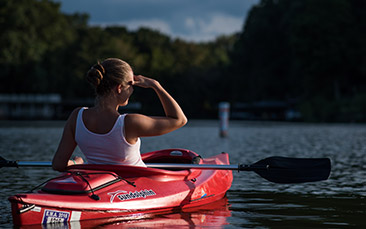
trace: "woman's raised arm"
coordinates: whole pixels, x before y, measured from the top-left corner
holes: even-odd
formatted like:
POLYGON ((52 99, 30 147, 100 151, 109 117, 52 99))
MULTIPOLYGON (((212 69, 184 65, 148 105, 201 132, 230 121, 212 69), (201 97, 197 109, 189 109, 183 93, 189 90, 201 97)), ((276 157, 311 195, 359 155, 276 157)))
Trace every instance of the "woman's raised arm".
POLYGON ((125 121, 125 136, 127 141, 132 144, 137 141, 137 137, 152 136, 156 136, 168 133, 179 128, 183 126, 187 123, 187 119, 184 113, 179 105, 169 93, 162 87, 158 81, 140 75, 134 77, 133 85, 145 88, 151 88, 155 91, 159 98, 165 112, 165 116, 157 117, 153 117, 137 114, 130 114, 126 116, 125 121))

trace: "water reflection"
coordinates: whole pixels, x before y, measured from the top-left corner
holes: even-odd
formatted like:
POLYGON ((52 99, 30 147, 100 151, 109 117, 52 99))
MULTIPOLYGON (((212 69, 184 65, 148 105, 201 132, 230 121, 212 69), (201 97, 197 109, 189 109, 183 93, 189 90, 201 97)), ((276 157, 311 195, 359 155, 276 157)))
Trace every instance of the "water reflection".
MULTIPOLYGON (((173 224, 175 228, 178 227, 186 228, 203 227, 222 227, 228 224, 227 219, 231 214, 229 209, 228 202, 227 197, 210 204, 204 206, 179 210, 177 212, 151 215, 146 216, 142 215, 133 216, 133 218, 133 219, 112 219, 112 222, 97 222, 100 228, 117 228, 115 227, 124 228, 161 228, 172 227, 173 224), (139 219, 140 216, 143 219, 139 219), (138 219, 134 219, 136 217, 138 219)), ((96 222, 81 222, 81 227, 89 227, 89 225, 92 225, 96 222)))
POLYGON ((296 228, 337 228, 346 226, 349 227, 356 227, 361 228, 366 226, 366 222, 364 219, 364 209, 366 205, 364 198, 360 197, 356 198, 352 196, 346 195, 327 196, 307 194, 299 195, 297 194, 278 192, 279 193, 271 192, 249 191, 237 190, 232 190, 228 192, 232 213, 232 217, 246 219, 239 223, 234 221, 229 221, 231 225, 241 227, 249 227, 258 226, 272 228, 276 227, 281 228, 294 226, 296 228))

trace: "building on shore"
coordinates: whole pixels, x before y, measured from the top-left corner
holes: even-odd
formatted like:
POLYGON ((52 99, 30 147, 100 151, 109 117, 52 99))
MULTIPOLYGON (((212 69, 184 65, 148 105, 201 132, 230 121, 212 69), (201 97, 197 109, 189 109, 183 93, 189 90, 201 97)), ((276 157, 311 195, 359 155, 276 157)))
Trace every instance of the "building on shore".
POLYGON ((258 102, 246 103, 234 103, 231 113, 231 117, 234 119, 251 120, 261 120, 282 121, 297 121, 301 120, 302 116, 300 112, 296 108, 296 101, 256 101, 258 102))
MULTIPOLYGON (((63 99, 60 94, 0 94, 0 120, 61 120, 66 119, 72 111, 77 107, 81 106, 90 107, 94 105, 94 99, 92 98, 63 99)), ((138 111, 142 108, 140 103, 129 103, 126 108, 121 108, 121 111, 127 110, 138 111)))
POLYGON ((58 94, 0 94, 0 119, 53 119, 57 117, 57 113, 60 109, 59 105, 61 104, 61 96, 58 94))

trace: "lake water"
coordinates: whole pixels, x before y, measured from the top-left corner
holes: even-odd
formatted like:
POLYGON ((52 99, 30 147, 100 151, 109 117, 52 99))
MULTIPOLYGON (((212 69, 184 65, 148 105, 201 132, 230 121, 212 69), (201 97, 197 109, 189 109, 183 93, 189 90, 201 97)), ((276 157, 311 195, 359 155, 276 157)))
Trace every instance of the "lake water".
MULTIPOLYGON (((225 151, 229 153, 231 163, 251 164, 261 159, 271 156, 310 157, 329 157, 332 162, 332 172, 329 180, 320 182, 297 184, 275 184, 267 181, 252 172, 233 172, 234 180, 226 199, 200 209, 193 209, 186 212, 177 212, 169 214, 149 216, 139 220, 125 220, 113 225, 106 225, 100 228, 113 228, 117 226, 125 228, 145 228, 170 226, 191 227, 256 228, 366 228, 366 126, 353 124, 311 124, 251 122, 231 121, 227 138, 219 138, 218 121, 198 121, 194 120, 184 127, 172 133, 159 137, 143 138, 141 151, 145 152, 167 148, 186 148, 196 152, 205 158, 225 151)), ((51 161, 62 133, 63 122, 0 122, 0 155, 9 160, 51 161)), ((26 192, 49 178, 59 174, 48 168, 2 168, 0 180, 0 228, 12 228, 11 210, 7 198, 16 193, 26 192)), ((81 155, 78 150, 75 155, 81 155)))

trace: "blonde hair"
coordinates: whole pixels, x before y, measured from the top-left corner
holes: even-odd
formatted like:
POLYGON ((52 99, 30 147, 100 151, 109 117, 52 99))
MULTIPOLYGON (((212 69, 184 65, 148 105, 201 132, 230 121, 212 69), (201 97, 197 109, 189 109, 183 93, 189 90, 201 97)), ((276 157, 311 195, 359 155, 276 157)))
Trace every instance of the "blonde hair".
POLYGON ((114 87, 121 84, 126 81, 127 76, 132 69, 128 63, 120 59, 116 58, 109 58, 100 63, 98 60, 98 63, 92 66, 88 72, 86 77, 89 83, 90 83, 94 86, 96 94, 99 96, 107 95, 112 89, 114 87))

